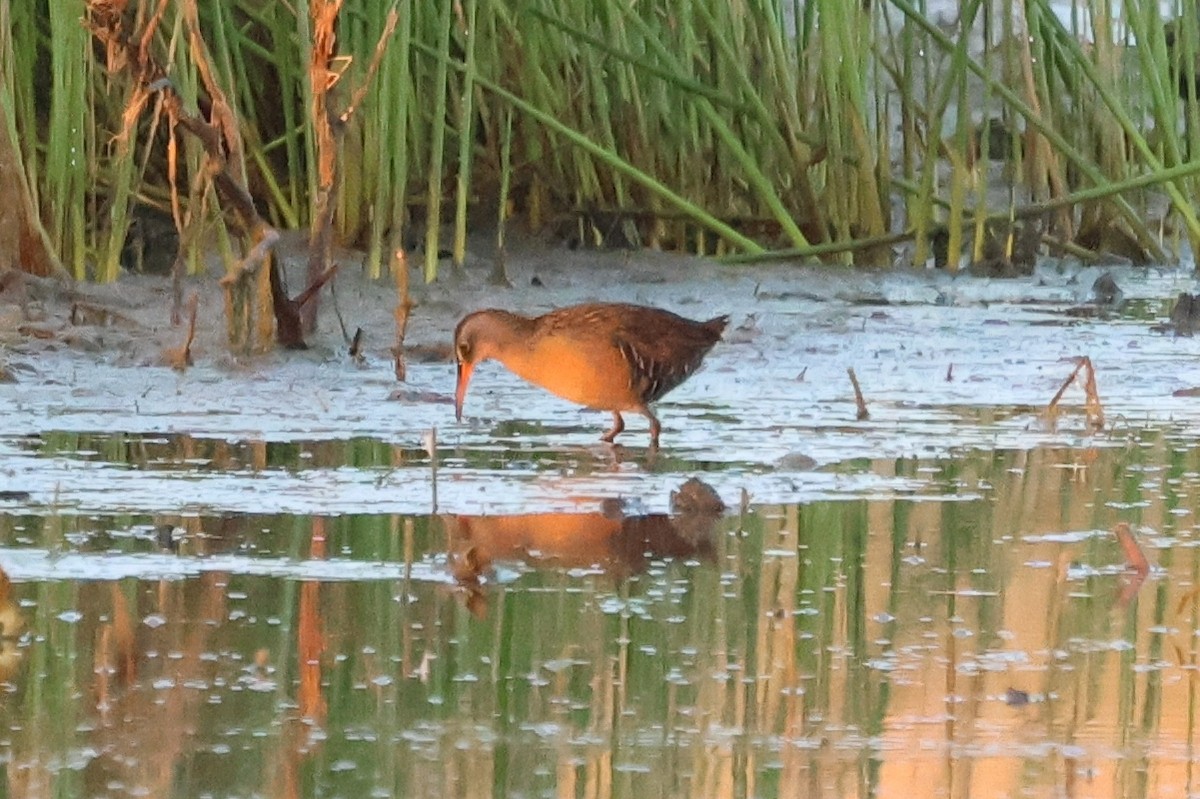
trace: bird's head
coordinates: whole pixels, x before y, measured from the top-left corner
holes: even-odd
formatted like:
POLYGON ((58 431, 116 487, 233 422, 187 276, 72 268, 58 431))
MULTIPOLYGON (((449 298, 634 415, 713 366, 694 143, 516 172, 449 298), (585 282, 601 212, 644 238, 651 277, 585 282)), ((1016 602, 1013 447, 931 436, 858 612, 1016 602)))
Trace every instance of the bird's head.
POLYGON ((503 349, 513 337, 515 321, 522 319, 513 314, 495 309, 487 309, 468 314, 457 325, 454 336, 454 350, 457 367, 457 378, 455 407, 457 420, 461 422, 463 406, 468 385, 475 366, 482 362, 503 355, 503 349))

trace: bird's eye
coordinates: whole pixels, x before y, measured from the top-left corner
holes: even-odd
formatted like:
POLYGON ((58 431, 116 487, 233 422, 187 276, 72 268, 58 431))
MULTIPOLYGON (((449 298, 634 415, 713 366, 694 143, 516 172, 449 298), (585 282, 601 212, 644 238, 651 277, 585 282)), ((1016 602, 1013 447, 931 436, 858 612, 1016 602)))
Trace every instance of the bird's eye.
POLYGON ((457 351, 458 359, 460 361, 469 361, 470 348, 469 343, 463 342, 458 345, 457 351))

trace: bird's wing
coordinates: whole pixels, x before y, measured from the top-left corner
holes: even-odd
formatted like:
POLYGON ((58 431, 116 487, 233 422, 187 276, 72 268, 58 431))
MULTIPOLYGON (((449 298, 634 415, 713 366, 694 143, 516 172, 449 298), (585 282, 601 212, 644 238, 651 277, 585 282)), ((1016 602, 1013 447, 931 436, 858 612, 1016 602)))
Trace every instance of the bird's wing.
POLYGON ((613 333, 613 340, 630 368, 630 384, 635 394, 648 404, 655 401, 682 383, 698 369, 705 355, 717 339, 701 328, 677 328, 665 333, 654 325, 640 325, 633 319, 620 325, 613 333))

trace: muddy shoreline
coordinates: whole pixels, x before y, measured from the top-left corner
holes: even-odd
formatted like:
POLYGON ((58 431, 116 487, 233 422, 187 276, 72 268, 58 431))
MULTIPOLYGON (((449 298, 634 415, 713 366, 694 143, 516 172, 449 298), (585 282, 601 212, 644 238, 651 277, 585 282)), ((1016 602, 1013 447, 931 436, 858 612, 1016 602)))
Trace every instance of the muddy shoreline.
MULTIPOLYGON (((1187 436, 1200 429, 1200 409, 1183 393, 1199 384, 1200 340, 1155 332, 1178 292, 1195 290, 1191 268, 1111 269, 1125 301, 1116 309, 1087 309, 1099 268, 1046 262, 1029 278, 1003 280, 910 271, 869 272, 795 266, 733 267, 698 258, 646 252, 598 252, 529 245, 509 257, 510 287, 489 284, 492 263, 480 257, 428 287, 414 278, 408 382, 396 383, 392 361, 394 289, 391 281, 368 282, 350 262, 322 298, 319 329, 304 352, 276 351, 254 358, 233 357, 224 346, 223 308, 215 275, 188 280, 186 292, 201 295, 194 366, 181 374, 160 365, 162 352, 181 343, 183 331, 169 325, 170 287, 166 278, 128 276, 114 286, 78 286, 87 303, 115 312, 101 324, 71 324, 76 297, 31 299, 0 293, 0 359, 15 382, 0 387, 0 482, 30 493, 32 504, 64 501, 81 507, 206 508, 405 512, 430 508, 428 439, 437 428, 441 507, 463 512, 562 509, 608 497, 642 497, 657 507, 685 477, 702 473, 732 508, 745 491, 766 502, 924 490, 922 481, 896 477, 880 464, 906 457, 936 458, 965 449, 1119 445, 1147 425, 1187 436), (591 299, 655 304, 697 318, 730 313, 731 326, 699 374, 659 404, 664 452, 650 459, 640 419, 613 449, 597 442, 608 416, 572 406, 523 383, 493 363, 478 370, 462 425, 453 422, 450 336, 458 317, 478 307, 499 306, 532 313, 591 299), (235 442, 376 442, 396 449, 393 469, 272 475, 267 482, 141 471, 82 474, 69 462, 31 457, 20 441, 52 432, 186 436, 235 442), (1084 425, 1082 391, 1068 390, 1059 422, 1049 430, 1038 416, 1082 354, 1093 359, 1110 429, 1093 436, 1084 425), (363 364, 349 359, 338 313, 350 334, 360 326, 366 333, 363 364), (846 368, 856 369, 871 416, 858 422, 846 368)), ((294 285, 301 284, 299 260, 289 263, 294 285)))

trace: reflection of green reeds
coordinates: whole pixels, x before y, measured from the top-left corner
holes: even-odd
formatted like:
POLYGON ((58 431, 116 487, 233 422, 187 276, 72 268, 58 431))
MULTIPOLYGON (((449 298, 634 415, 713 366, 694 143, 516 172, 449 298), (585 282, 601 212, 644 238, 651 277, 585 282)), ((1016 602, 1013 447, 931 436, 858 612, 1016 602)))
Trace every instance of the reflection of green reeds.
MULTIPOLYGON (((320 795, 443 796, 479 785, 487 795, 696 796, 905 796, 919 773, 928 795, 950 794, 966 773, 987 771, 1016 793, 1053 794, 1063 774, 1046 750, 1116 751, 1136 747, 1139 756, 1095 761, 1122 796, 1162 795, 1188 779, 1177 755, 1193 733, 1198 554, 1193 540, 1200 453, 1174 430, 1133 432, 1128 446, 977 451, 951 459, 862 460, 841 465, 846 477, 899 478, 905 490, 799 504, 751 506, 717 524, 711 559, 657 558, 632 575, 552 559, 549 552, 512 552, 480 586, 488 601, 482 615, 469 614, 448 577, 446 517, 335 513, 319 518, 293 513, 61 514, 51 505, 16 517, 0 512, 7 566, 38 564, 41 549, 94 558, 97 572, 79 580, 54 571, 21 577, 12 591, 27 628, 20 671, 4 676, 0 713, 13 763, 11 793, 75 796, 120 778, 123 790, 154 795, 252 794, 288 780, 320 795), (1156 540, 1150 556, 1161 571, 1126 607, 1116 607, 1122 551, 1105 530, 1125 518, 1156 540), (138 529, 164 522, 190 529, 187 551, 159 553, 138 529), (319 718, 300 717, 296 700, 308 673, 326 708, 319 718), (300 650, 307 590, 321 646, 300 650), (317 565, 336 567, 344 579, 316 581, 292 573, 317 565), (163 563, 212 572, 164 580, 163 563), (330 563, 314 564, 313 532, 320 528, 330 563), (105 569, 137 570, 145 572, 118 580, 105 569)), ((43 435, 37 456, 138 463, 142 469, 79 468, 81 480, 144 473, 171 455, 198 480, 246 478, 244 488, 284 471, 420 466, 420 453, 377 440, 277 443, 56 433, 43 435)), ((464 451, 465 464, 491 454, 464 451)))

